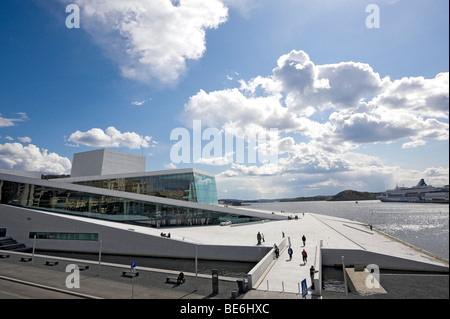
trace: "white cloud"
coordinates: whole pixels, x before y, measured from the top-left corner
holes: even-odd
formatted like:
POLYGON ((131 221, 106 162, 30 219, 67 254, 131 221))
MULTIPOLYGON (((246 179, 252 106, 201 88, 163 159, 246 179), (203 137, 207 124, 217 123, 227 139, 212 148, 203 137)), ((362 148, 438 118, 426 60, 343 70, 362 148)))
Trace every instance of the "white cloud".
POLYGON ((318 110, 331 107, 336 109, 343 108, 355 107, 360 100, 372 96, 379 92, 388 80, 388 78, 381 79, 378 73, 374 72, 370 65, 356 62, 343 62, 334 64, 320 65, 315 65, 306 52, 293 50, 288 54, 282 56, 278 59, 277 66, 273 71, 274 75, 273 79, 280 84, 287 95, 287 106, 297 111, 310 107, 314 107, 318 110))
POLYGON ((23 143, 29 143, 31 142, 31 138, 26 136, 24 137, 18 137, 18 140, 23 143))
POLYGON ((81 9, 82 15, 81 19, 83 27, 105 51, 107 55, 118 63, 122 72, 125 77, 141 81, 148 82, 156 80, 165 84, 170 84, 175 82, 186 72, 186 60, 196 60, 202 57, 206 49, 206 30, 217 28, 228 19, 228 10, 220 0, 185 0, 176 2, 165 0, 107 0, 73 0, 81 9))
POLYGON ((166 168, 169 169, 176 169, 177 167, 174 163, 170 163, 163 166, 166 168))
POLYGON ((39 149, 36 145, 30 144, 24 146, 19 143, 7 143, 3 144, 0 144, 0 168, 33 171, 39 171, 43 173, 56 174, 60 174, 67 173, 71 168, 71 163, 69 159, 44 149, 39 149))
POLYGON ((145 104, 147 102, 152 100, 150 99, 146 100, 138 101, 134 101, 130 104, 137 106, 141 106, 145 104))
POLYGON ((219 157, 203 158, 203 157, 198 160, 199 165, 200 164, 203 164, 217 166, 221 166, 226 165, 231 163, 230 159, 228 157, 222 156, 224 157, 219 157))
POLYGON ((92 147, 112 147, 116 148, 121 147, 126 147, 131 149, 148 148, 152 145, 149 144, 152 138, 148 136, 142 136, 134 132, 125 132, 123 133, 113 127, 109 127, 104 131, 99 128, 93 128, 85 132, 77 131, 71 134, 67 141, 92 147))
POLYGON ((15 126, 16 124, 16 122, 21 122, 27 120, 28 120, 28 115, 27 117, 26 113, 20 112, 16 114, 20 116, 17 118, 4 118, 0 112, 0 128, 3 127, 8 127, 15 126))
POLYGON ((390 83, 384 92, 374 99, 374 103, 387 109, 399 111, 403 110, 424 117, 432 117, 448 119, 449 115, 449 73, 439 73, 434 79, 426 79, 422 77, 417 77, 403 78, 390 83))
POLYGON ((217 128, 258 126, 262 129, 276 128, 281 132, 290 133, 294 132, 306 137, 316 144, 321 144, 324 149, 351 149, 363 143, 390 142, 405 138, 447 140, 448 136, 448 123, 439 119, 448 119, 449 94, 448 90, 449 74, 445 73, 438 74, 434 79, 425 79, 421 77, 401 79, 393 82, 387 77, 383 79, 368 64, 353 62, 345 62, 323 65, 315 65, 304 51, 294 51, 279 58, 272 76, 266 77, 258 76, 247 82, 241 79, 239 88, 221 90, 208 93, 202 90, 190 98, 185 106, 186 120, 201 119, 204 124, 217 128), (321 113, 324 121, 312 120, 313 114, 317 118, 321 113), (329 115, 324 112, 330 109, 335 111, 329 115))
POLYGON ((229 132, 238 132, 244 129, 258 132, 274 128, 278 129, 278 152, 280 156, 277 168, 261 162, 258 166, 253 163, 233 163, 219 175, 223 184, 229 179, 228 189, 233 185, 246 184, 245 179, 250 177, 267 186, 272 182, 284 190, 281 180, 306 181, 297 187, 302 187, 309 191, 314 188, 333 189, 355 186, 362 190, 380 191, 399 180, 404 180, 410 173, 398 167, 386 166, 379 158, 356 153, 362 145, 388 143, 406 139, 412 140, 403 144, 402 148, 424 147, 428 140, 447 141, 449 136, 449 93, 448 89, 449 73, 441 73, 430 79, 421 77, 407 78, 393 81, 388 77, 382 78, 368 64, 357 62, 344 62, 332 64, 316 65, 305 51, 293 51, 278 58, 272 76, 258 76, 248 81, 240 80, 239 87, 208 92, 201 90, 190 98, 185 106, 185 121, 201 120, 203 125, 229 132))
POLYGON ((415 148, 421 146, 426 145, 426 141, 422 140, 413 140, 415 141, 408 142, 403 144, 402 147, 404 149, 411 148, 415 148))

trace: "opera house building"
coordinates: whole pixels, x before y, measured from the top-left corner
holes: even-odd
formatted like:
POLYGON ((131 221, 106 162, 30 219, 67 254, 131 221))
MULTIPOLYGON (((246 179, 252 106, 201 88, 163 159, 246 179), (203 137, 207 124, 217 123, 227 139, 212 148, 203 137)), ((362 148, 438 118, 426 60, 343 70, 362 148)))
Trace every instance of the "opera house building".
MULTIPOLYGON (((70 178, 42 179, 39 172, 0 170, 0 228, 6 234, 30 247, 37 238, 39 249, 97 253, 101 241, 104 253, 134 255, 170 257, 192 257, 193 244, 187 240, 174 238, 168 241, 160 237, 161 231, 173 227, 190 227, 211 225, 248 223, 271 219, 277 219, 281 217, 261 212, 218 206, 215 176, 195 169, 181 169, 145 172, 145 157, 106 149, 102 149, 74 154, 70 178)), ((233 247, 223 247, 221 255, 212 246, 210 251, 204 248, 201 258, 225 260, 234 260, 233 247)), ((265 251, 249 253, 249 261, 258 260, 265 251)))

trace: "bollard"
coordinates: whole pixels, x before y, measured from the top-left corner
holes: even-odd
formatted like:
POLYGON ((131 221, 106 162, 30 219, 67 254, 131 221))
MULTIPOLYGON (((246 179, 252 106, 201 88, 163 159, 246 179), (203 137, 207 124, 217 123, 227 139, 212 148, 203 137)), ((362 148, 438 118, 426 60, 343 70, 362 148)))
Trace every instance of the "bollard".
POLYGON ((212 272, 212 292, 213 294, 217 294, 219 291, 218 273, 218 270, 213 269, 212 272))

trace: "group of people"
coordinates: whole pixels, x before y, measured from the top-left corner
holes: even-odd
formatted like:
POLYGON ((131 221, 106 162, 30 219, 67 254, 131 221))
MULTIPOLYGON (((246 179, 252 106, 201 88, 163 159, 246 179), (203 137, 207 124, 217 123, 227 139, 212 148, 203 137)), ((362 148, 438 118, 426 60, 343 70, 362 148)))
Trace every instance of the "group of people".
MULTIPOLYGON (((307 263, 307 259, 308 255, 305 249, 303 249, 302 253, 301 251, 303 261, 305 265, 307 263)), ((275 257, 278 258, 279 256, 279 249, 277 245, 275 243, 273 247, 274 247, 275 257)), ((292 260, 293 252, 293 250, 291 246, 289 246, 288 249, 289 260, 292 260)), ((302 237, 303 247, 307 246, 306 245, 306 238, 304 234, 302 237)), ((258 237, 257 235, 258 240, 258 244, 260 244, 261 239, 261 235, 258 231, 258 237)), ((282 236, 284 239, 284 232, 282 232, 282 236)))
MULTIPOLYGON (((312 285, 312 289, 314 289, 314 276, 317 271, 315 269, 313 265, 310 268, 310 274, 312 285)), ((301 251, 302 259, 305 266, 307 262, 308 255, 305 249, 303 248, 302 253, 301 251)), ((280 258, 279 257, 280 252, 278 246, 274 243, 273 247, 276 258, 280 258)), ((257 237, 258 241, 258 245, 260 245, 262 240, 263 241, 265 240, 264 239, 263 235, 259 232, 258 231, 257 237)), ((289 260, 292 260, 293 252, 291 245, 290 244, 287 251, 289 256, 289 260)), ((306 246, 306 237, 304 234, 301 238, 304 247, 306 246)), ((282 232, 282 233, 282 238, 286 237, 284 232, 282 232)))
MULTIPOLYGON (((301 253, 302 254, 302 258, 305 265, 307 263, 307 259, 308 255, 305 249, 303 249, 301 253)), ((288 254, 290 258, 289 260, 292 260, 293 250, 291 246, 289 246, 288 250, 288 254)), ((277 259, 278 257, 279 251, 277 255, 277 250, 276 253, 277 259)), ((278 247, 275 249, 278 250, 278 247)))

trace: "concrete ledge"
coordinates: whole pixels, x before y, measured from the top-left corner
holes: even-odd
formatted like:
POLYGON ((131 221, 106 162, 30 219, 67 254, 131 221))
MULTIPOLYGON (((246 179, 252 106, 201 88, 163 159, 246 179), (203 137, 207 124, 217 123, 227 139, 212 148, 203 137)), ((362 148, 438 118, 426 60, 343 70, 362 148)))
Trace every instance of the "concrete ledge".
MULTIPOLYGON (((274 250, 273 248, 248 272, 247 277, 248 285, 248 289, 251 289, 255 286, 257 286, 257 282, 261 279, 268 270, 273 263, 274 259, 274 250)), ((280 252, 286 247, 286 238, 284 238, 278 245, 280 252)))
POLYGON ((382 287, 379 281, 379 274, 373 274, 368 271, 368 269, 364 269, 363 271, 355 271, 355 268, 347 268, 345 269, 348 280, 348 287, 351 292, 355 292, 361 295, 386 294, 386 290, 382 287))
POLYGON ((429 262, 430 263, 389 255, 385 255, 380 253, 356 249, 338 249, 322 248, 323 260, 323 265, 328 266, 333 266, 342 262, 342 256, 345 256, 346 265, 349 266, 349 265, 353 266, 358 263, 362 263, 366 265, 373 264, 377 265, 381 269, 412 271, 439 272, 449 272, 449 268, 441 264, 429 262))

